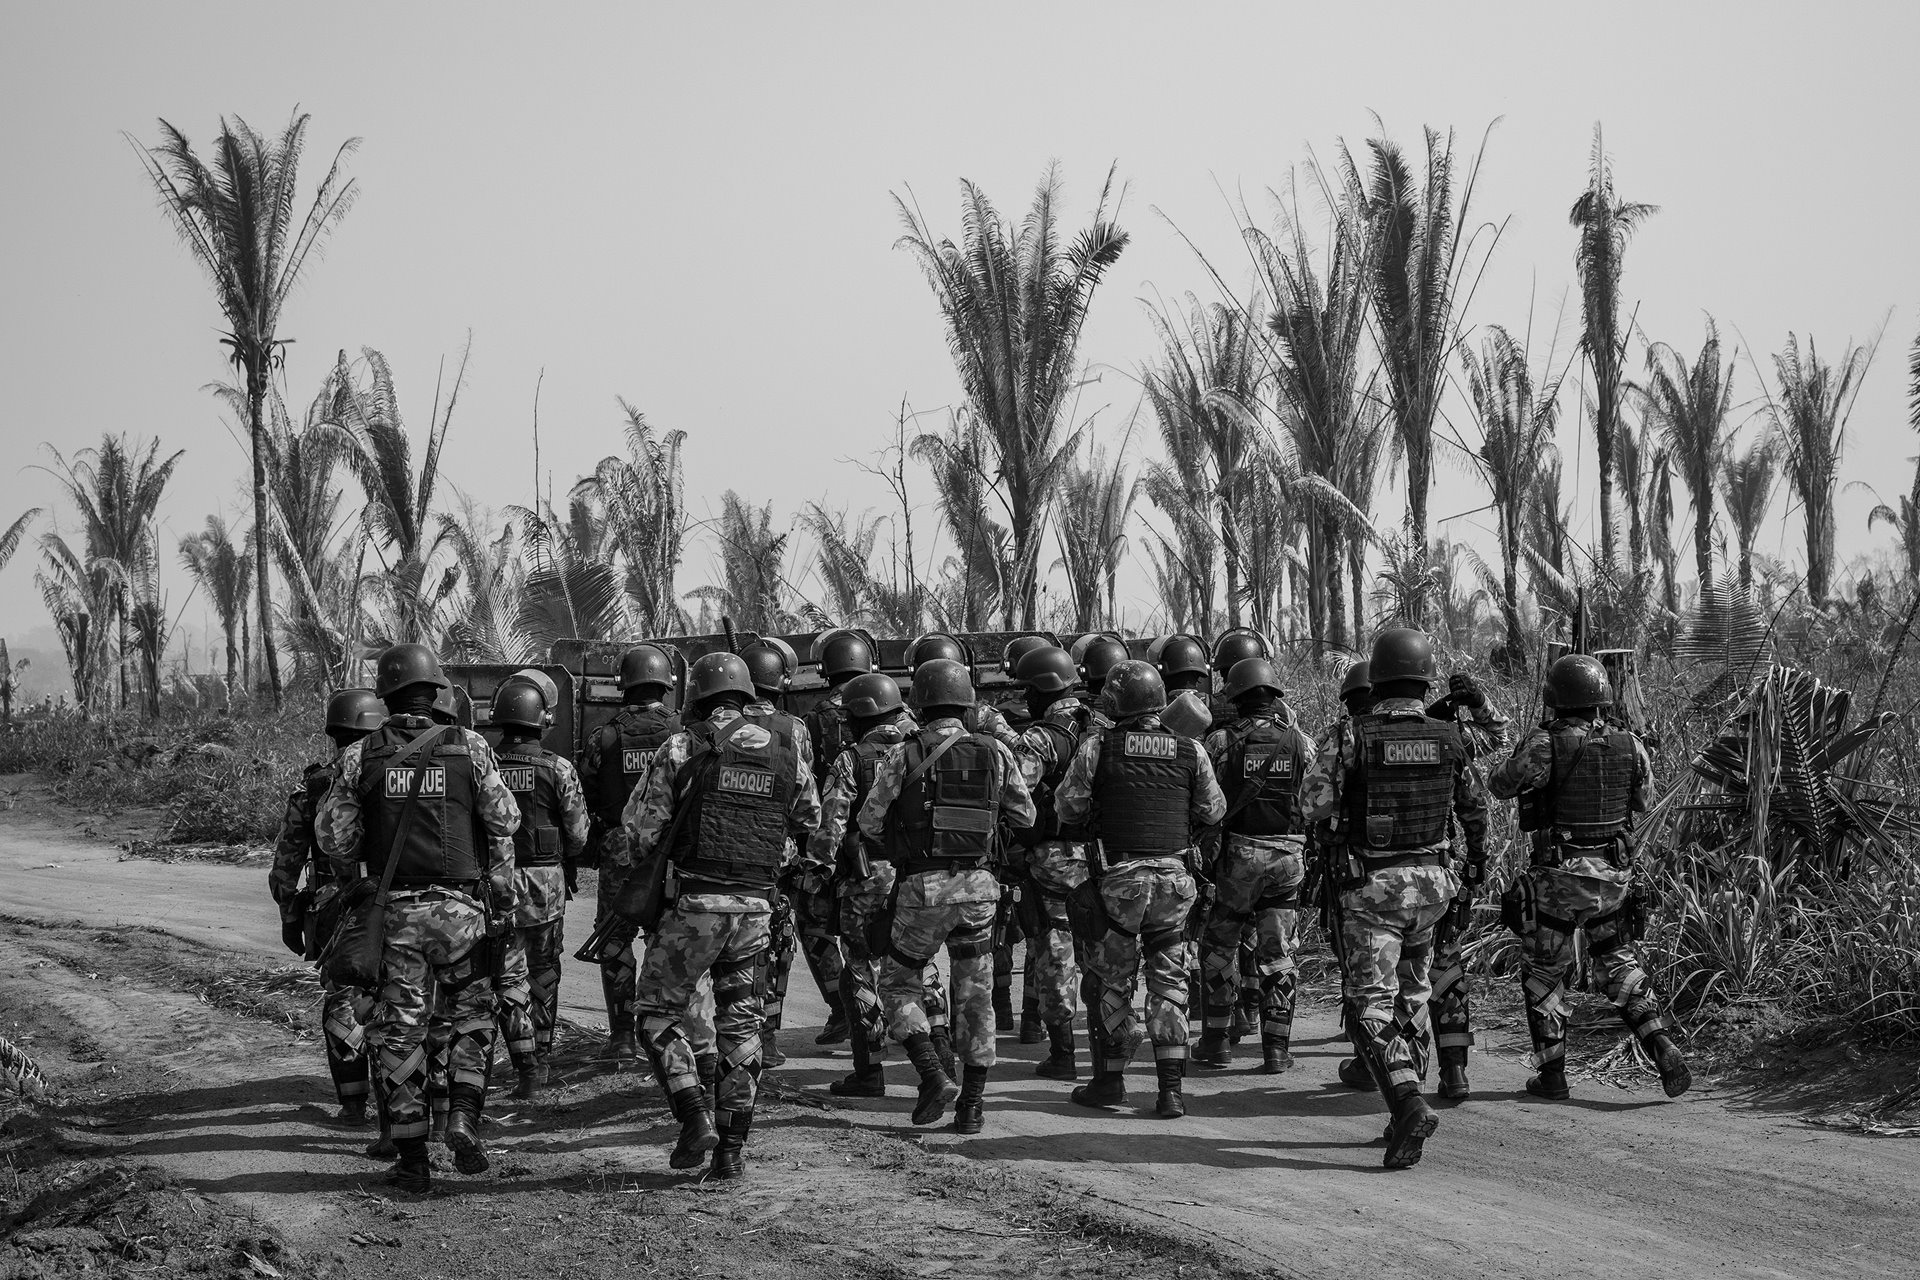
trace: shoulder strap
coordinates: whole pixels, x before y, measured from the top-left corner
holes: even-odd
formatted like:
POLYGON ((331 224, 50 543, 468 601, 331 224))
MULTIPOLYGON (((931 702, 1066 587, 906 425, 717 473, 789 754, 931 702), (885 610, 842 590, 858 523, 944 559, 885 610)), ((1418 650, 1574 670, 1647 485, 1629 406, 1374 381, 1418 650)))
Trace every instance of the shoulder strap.
POLYGON ((1255 800, 1263 794, 1266 782, 1270 779, 1283 751, 1276 749, 1257 773, 1244 781, 1238 796, 1222 818, 1221 826, 1229 822, 1255 800))
MULTIPOLYGON (((425 770, 416 770, 383 869, 376 896, 376 903, 383 910, 387 902, 391 884, 417 810, 417 802, 425 777, 425 770)), ((394 756, 386 768, 390 769, 404 765, 443 735, 447 726, 434 726, 425 731, 394 756)))
POLYGON ((924 776, 934 763, 962 738, 972 736, 964 731, 946 737, 926 754, 915 768, 906 775, 901 784, 901 790, 904 791, 924 776))

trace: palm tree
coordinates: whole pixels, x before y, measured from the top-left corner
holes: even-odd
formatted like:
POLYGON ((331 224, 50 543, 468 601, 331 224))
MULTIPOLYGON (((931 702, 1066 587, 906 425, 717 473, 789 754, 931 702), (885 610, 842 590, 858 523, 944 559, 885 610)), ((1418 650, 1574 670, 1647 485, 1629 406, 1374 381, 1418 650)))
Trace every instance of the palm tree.
POLYGON ((129 683, 124 662, 129 651, 128 631, 134 599, 141 595, 157 566, 152 529, 160 499, 184 450, 160 460, 158 439, 142 445, 123 436, 103 435, 100 446, 78 450, 71 462, 50 444, 45 446, 58 468, 40 468, 55 476, 78 511, 85 537, 85 565, 89 572, 101 565, 110 568, 109 611, 95 616, 92 626, 103 635, 108 617, 117 623, 118 637, 120 706, 129 702, 129 683))
POLYGON ((31 521, 42 513, 42 509, 37 507, 28 510, 3 532, 0 532, 0 570, 3 570, 17 550, 31 521))
POLYGON ((1017 604, 1021 627, 1035 626, 1039 584, 1038 561, 1048 515, 1081 433, 1065 429, 1069 393, 1074 389, 1078 343, 1092 297, 1105 271, 1117 260, 1129 239, 1108 217, 1114 174, 1110 171, 1089 225, 1067 244, 1056 221, 1060 182, 1057 166, 1048 165, 1027 216, 1015 236, 978 186, 962 180, 963 244, 936 238, 917 209, 896 195, 896 205, 908 232, 898 242, 918 259, 938 301, 965 400, 989 448, 993 467, 991 485, 1006 514, 1014 572, 1007 594, 1017 604))
POLYGON ((1018 597, 1008 586, 1018 575, 1017 546, 1004 527, 988 515, 990 444, 972 413, 954 413, 945 433, 923 433, 910 446, 911 455, 931 470, 942 520, 957 547, 947 562, 946 580, 929 602, 943 613, 942 625, 958 625, 966 631, 978 630, 996 608, 1009 630, 1014 626, 1018 597))
POLYGON ((35 584, 56 627, 69 668, 77 709, 84 718, 101 709, 107 691, 103 668, 107 654, 105 621, 115 613, 117 592, 124 586, 125 577, 112 560, 93 560, 73 550, 57 532, 49 531, 39 539, 43 567, 35 572, 35 584))
POLYGON ((604 514, 607 533, 624 569, 624 585, 639 633, 651 637, 667 635, 681 628, 687 617, 677 602, 673 581, 682 557, 686 523, 681 455, 685 431, 656 432, 640 410, 620 399, 628 455, 605 457, 575 491, 597 500, 604 514))
POLYGON ((499 663, 544 661, 548 650, 529 641, 520 618, 528 597, 521 543, 513 522, 501 524, 464 494, 458 512, 438 514, 436 543, 450 554, 461 586, 450 602, 442 647, 445 655, 467 662, 499 663))
MULTIPOLYGON (((1473 289, 1467 278, 1471 244, 1464 227, 1485 146, 1484 142, 1454 203, 1453 136, 1427 128, 1425 174, 1417 184, 1400 149, 1385 137, 1368 140, 1373 162, 1366 179, 1343 143, 1341 151, 1346 200, 1364 230, 1365 270, 1392 420, 1407 467, 1407 546, 1425 556, 1433 449, 1433 429, 1460 318, 1473 289)), ((1423 613, 1406 619, 1413 626, 1423 625, 1423 613)), ((1413 607, 1424 610, 1424 598, 1414 597, 1413 607)))
MULTIPOLYGON (((1884 503, 1877 504, 1869 516, 1869 527, 1882 520, 1892 525, 1900 537, 1907 564, 1907 576, 1910 585, 1920 588, 1920 464, 1917 465, 1910 493, 1897 499, 1900 507, 1897 511, 1884 503)), ((1909 426, 1920 433, 1920 338, 1916 338, 1910 352, 1910 407, 1909 426)), ((0 566, 4 566, 4 554, 0 552, 0 566)))
MULTIPOLYGON (((1752 588, 1752 549, 1772 499, 1779 467, 1779 447, 1777 437, 1764 434, 1742 453, 1724 452, 1721 465, 1721 499, 1735 533, 1740 586, 1746 591, 1752 588)), ((1915 564, 1913 547, 1909 546, 1910 572, 1915 564)), ((1903 542, 1907 541, 1907 525, 1902 525, 1903 542)), ((1875 517, 1887 509, 1879 507, 1874 512, 1875 517)))
POLYGON ((1558 416, 1558 382, 1552 379, 1536 393, 1526 352, 1502 326, 1491 326, 1480 357, 1463 352, 1469 395, 1482 435, 1480 448, 1471 457, 1487 486, 1496 515, 1500 555, 1500 603, 1506 626, 1506 650, 1511 660, 1523 661, 1527 646, 1520 615, 1518 568, 1526 512, 1541 465, 1551 457, 1558 416))
MULTIPOLYGON (((626 639, 635 634, 626 579, 610 552, 615 540, 604 515, 577 488, 564 519, 549 507, 537 512, 515 508, 512 513, 524 529, 524 597, 514 618, 514 628, 534 655, 547 653, 555 642, 566 638, 626 639)), ((639 634, 650 637, 666 633, 641 628, 639 634)))
POLYGON ((1847 421, 1874 353, 1875 344, 1848 347, 1837 366, 1822 360, 1810 335, 1804 354, 1791 332, 1785 349, 1773 356, 1779 396, 1769 404, 1773 419, 1784 440, 1787 481, 1802 505, 1805 530, 1808 598, 1817 609, 1825 606, 1830 585, 1835 539, 1834 490, 1838 466, 1844 452, 1847 421))
MULTIPOLYGON (((354 387, 331 370, 305 413, 303 425, 296 431, 277 390, 268 397, 267 474, 273 514, 272 556, 289 588, 289 602, 279 622, 294 661, 293 684, 332 687, 346 682, 351 659, 349 644, 360 608, 358 586, 365 549, 361 538, 342 546, 344 493, 338 473, 354 446, 337 423, 351 419, 354 387)), ((228 401, 244 408, 244 398, 237 388, 221 388, 228 401)), ((248 665, 248 630, 242 618, 242 667, 248 665)))
POLYGON ((180 539, 178 550, 183 565, 213 605, 224 634, 226 667, 226 684, 229 701, 235 694, 239 631, 245 614, 251 585, 252 564, 246 557, 244 549, 234 543, 224 520, 219 515, 208 515, 203 531, 180 539))
POLYGON ((1672 527, 1674 515, 1673 488, 1673 467, 1669 454, 1664 449, 1653 453, 1646 493, 1649 510, 1650 550, 1660 566, 1663 604, 1668 615, 1678 614, 1677 570, 1678 552, 1672 537, 1672 527))
POLYGON ((797 615, 786 607, 789 584, 781 568, 791 537, 791 531, 774 531, 772 502, 755 508, 730 489, 723 494, 721 515, 712 527, 720 545, 722 580, 720 585, 701 587, 688 594, 688 598, 710 600, 740 628, 764 634, 796 630, 797 615))
MULTIPOLYGON (((255 528, 269 530, 266 405, 270 371, 287 340, 279 337, 280 314, 308 261, 347 213, 358 191, 354 180, 342 178, 341 164, 359 142, 352 138, 341 146, 296 232, 293 224, 298 172, 310 116, 295 111, 282 134, 270 142, 238 116, 222 119, 210 164, 196 155, 186 136, 165 120, 160 121, 161 142, 148 148, 129 136, 166 213, 194 257, 212 279, 216 298, 229 327, 222 340, 244 381, 251 452, 255 528)), ((256 598, 264 661, 275 709, 283 697, 273 642, 268 538, 259 538, 255 550, 256 598)))
POLYGON ((1124 445, 1121 454, 1110 461, 1104 450, 1093 449, 1084 462, 1077 459, 1069 468, 1061 490, 1055 530, 1062 553, 1054 567, 1065 569, 1076 630, 1084 632, 1116 623, 1117 575, 1129 546, 1125 530, 1140 487, 1125 476, 1124 445))
POLYGON ((1649 426, 1660 430, 1666 451, 1692 495, 1696 565, 1702 591, 1711 585, 1714 488, 1726 446, 1726 418, 1731 406, 1733 361, 1721 368, 1718 329, 1709 316, 1705 341, 1697 359, 1690 368, 1684 357, 1662 342, 1652 345, 1647 352, 1648 382, 1635 389, 1644 407, 1649 426))
POLYGON ((1638 225, 1658 210, 1656 205, 1621 201, 1614 192, 1610 162, 1604 150, 1601 126, 1596 122, 1588 187, 1570 208, 1570 223, 1580 229, 1574 262, 1581 281, 1583 325, 1581 344, 1594 375, 1593 421, 1599 477, 1603 552, 1610 560, 1618 549, 1613 510, 1614 449, 1619 423, 1622 371, 1628 334, 1620 328, 1619 291, 1626 243, 1638 225))

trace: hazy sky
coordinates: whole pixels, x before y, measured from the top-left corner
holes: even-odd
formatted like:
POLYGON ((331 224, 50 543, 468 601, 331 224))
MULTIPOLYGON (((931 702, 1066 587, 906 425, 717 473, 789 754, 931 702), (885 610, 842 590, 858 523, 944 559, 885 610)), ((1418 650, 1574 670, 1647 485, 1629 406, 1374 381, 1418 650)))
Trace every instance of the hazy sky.
MULTIPOLYGON (((966 175, 1017 216, 1050 157, 1065 166, 1068 210, 1082 217, 1111 161, 1129 187, 1120 219, 1134 240, 1096 301, 1082 350, 1102 377, 1084 401, 1115 439, 1137 401, 1134 372, 1154 347, 1139 296, 1212 290, 1175 224, 1241 278, 1230 191, 1253 202, 1306 157, 1385 127, 1411 150, 1423 123, 1457 127, 1467 153, 1496 116, 1475 210, 1510 222, 1467 320, 1558 336, 1563 357, 1577 327, 1567 209, 1584 184, 1593 123, 1603 120, 1621 195, 1662 206, 1630 248, 1624 289, 1648 335, 1696 353, 1706 312, 1741 349, 1735 396, 1745 407, 1759 391, 1754 372, 1794 329, 1833 353, 1888 326, 1841 475, 1895 497, 1913 477, 1903 388, 1920 293, 1920 174, 1908 155, 1920 111, 1910 63, 1920 37, 1918 5, 1292 6, 333 5, 220 7, 26 4, 0 3, 0 143, 10 181, 0 245, 0 525, 50 497, 39 442, 70 450, 122 430, 188 450, 162 514, 167 547, 218 508, 240 517, 245 454, 202 387, 226 374, 211 291, 158 212, 121 130, 151 141, 163 116, 204 144, 224 111, 275 132, 296 102, 311 114, 308 187, 339 142, 358 135, 361 200, 286 311, 289 401, 303 408, 337 350, 373 345, 392 359, 409 425, 424 432, 438 363, 473 333, 472 364, 444 464, 450 482, 492 507, 532 496, 530 409, 540 368, 543 459, 564 486, 619 444, 617 394, 688 436, 687 481, 693 514, 709 515, 728 486, 784 515, 813 497, 880 508, 886 494, 845 460, 873 455, 903 397, 921 411, 952 404, 957 388, 928 288, 905 252, 889 193, 910 184, 936 229, 959 233, 956 180, 966 175)), ((0 635, 43 626, 27 548, 0 578, 0 635)), ((1840 505, 1843 556, 1891 537, 1864 525, 1871 498, 1852 493, 1840 505)), ((1472 481, 1444 471, 1432 506, 1436 518, 1482 505, 1472 481)), ((711 553, 693 548, 680 586, 709 580, 711 553)), ((1137 618, 1151 604, 1144 576, 1131 575, 1127 606, 1137 618)), ((1762 544, 1796 555, 1797 515, 1762 544)), ((188 589, 166 554, 175 608, 188 589)))

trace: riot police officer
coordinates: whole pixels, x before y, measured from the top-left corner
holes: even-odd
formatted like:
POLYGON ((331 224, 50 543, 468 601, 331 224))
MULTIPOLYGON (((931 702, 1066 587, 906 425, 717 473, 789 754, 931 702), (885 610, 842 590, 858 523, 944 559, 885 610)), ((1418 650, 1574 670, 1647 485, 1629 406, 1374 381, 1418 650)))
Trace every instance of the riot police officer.
POLYGON ((743 715, 756 693, 745 663, 732 653, 711 653, 696 659, 688 675, 692 720, 658 749, 642 785, 634 790, 622 819, 638 876, 649 858, 667 858, 678 873, 677 897, 653 930, 639 977, 636 1004, 652 1068, 682 1128, 670 1167, 692 1169, 711 1150, 710 1176, 726 1180, 744 1175, 742 1152, 753 1120, 759 1074, 761 1006, 757 975, 769 942, 772 893, 820 820, 808 739, 794 718, 743 715), (719 1061, 711 1109, 683 1023, 701 978, 711 974, 719 1061))
MULTIPOLYGON (((334 781, 339 758, 345 748, 379 727, 386 716, 381 703, 370 689, 343 689, 330 696, 325 711, 325 731, 333 746, 333 759, 306 767, 300 786, 289 795, 269 876, 269 890, 282 911, 283 941, 296 955, 315 960, 325 939, 318 936, 317 922, 345 883, 335 878, 331 865, 316 844, 314 824, 317 811, 334 781)), ((340 1108, 337 1118, 341 1124, 357 1128, 365 1123, 369 1083, 365 1023, 373 1005, 373 993, 334 983, 323 975, 322 1031, 327 1060, 340 1108)))
POLYGON ((1188 1051, 1189 945, 1184 932, 1198 891, 1190 868, 1197 863, 1198 833, 1221 822, 1227 807, 1208 757, 1196 742, 1167 732, 1157 718, 1167 701, 1160 674, 1147 662, 1128 660, 1115 664, 1107 674, 1106 691, 1114 725, 1084 738, 1056 791, 1055 810, 1061 824, 1087 827, 1097 842, 1099 859, 1092 869, 1107 925, 1104 936, 1090 942, 1086 958, 1100 986, 1098 1062, 1092 1082, 1073 1090, 1075 1103, 1106 1108, 1125 1101, 1124 1070, 1144 1037, 1153 1042, 1158 1086, 1157 1112, 1163 1119, 1184 1116, 1183 1083, 1188 1051), (1143 968, 1147 987, 1147 1032, 1143 1038, 1132 1004, 1143 968))
POLYGON ((1483 878, 1487 821, 1485 801, 1457 727, 1428 717, 1423 699, 1436 674, 1430 637, 1409 628, 1388 628, 1376 636, 1369 661, 1373 709, 1324 730, 1300 791, 1303 814, 1316 825, 1337 907, 1334 936, 1343 974, 1343 1019, 1349 1039, 1392 1110, 1384 1163, 1390 1169, 1417 1164, 1439 1120, 1420 1093, 1421 1065, 1415 1060, 1426 1019, 1434 930, 1456 893, 1483 878), (1465 864, 1455 870, 1449 842, 1449 817, 1458 819, 1465 838, 1465 864))
MULTIPOLYGON (((654 754, 680 726, 680 718, 665 706, 664 697, 674 681, 674 665, 668 653, 657 645, 643 644, 624 653, 618 674, 624 705, 587 740, 579 775, 590 823, 588 859, 597 867, 596 928, 606 921, 633 860, 620 833, 623 809, 650 766, 654 754)), ((634 997, 637 968, 634 933, 623 930, 611 959, 602 962, 601 978, 609 1025, 608 1057, 629 1061, 640 1054, 635 1033, 634 997)))
POLYGON ((511 920, 513 944, 524 958, 528 974, 533 1045, 532 1061, 516 1061, 518 1084, 515 1096, 529 1099, 546 1080, 555 1038, 566 904, 573 869, 588 842, 589 818, 577 774, 568 759, 543 748, 540 736, 549 719, 549 709, 538 685, 517 679, 501 684, 492 701, 492 723, 503 731, 497 755, 502 777, 518 804, 521 820, 515 835, 515 904, 511 920))
POLYGON ((1587 655, 1571 654, 1558 659, 1549 670, 1544 696, 1554 716, 1545 726, 1531 731, 1489 778, 1489 789, 1500 799, 1518 797, 1521 829, 1533 833, 1531 866, 1502 899, 1502 916, 1521 939, 1521 981, 1538 1072, 1526 1082, 1529 1094, 1551 1100, 1566 1099, 1564 998, 1576 931, 1585 931, 1590 957, 1609 999, 1658 1070, 1667 1096, 1676 1097, 1688 1090, 1692 1077, 1638 953, 1634 880, 1638 863, 1630 832, 1633 820, 1651 806, 1651 758, 1637 735, 1608 723, 1599 713, 1614 700, 1605 667, 1587 655))
POLYGON ((889 951, 882 965, 881 988, 891 1036, 903 1044, 921 1080, 912 1122, 932 1124, 954 1103, 956 1131, 968 1135, 982 1130, 984 1090, 995 1056, 992 992, 993 924, 1001 891, 994 872, 1002 817, 1016 827, 1031 827, 1037 815, 1012 749, 993 737, 967 731, 963 719, 976 698, 967 666, 949 659, 922 662, 914 674, 910 703, 924 727, 883 756, 857 820, 862 834, 892 862, 898 880, 889 951), (925 999, 923 972, 943 946, 950 958, 953 1034, 965 1076, 957 1086, 935 1053, 925 999))
POLYGON ((370 877, 389 877, 382 987, 371 1023, 383 1118, 400 1155, 392 1180, 404 1191, 428 1190, 425 1026, 432 996, 440 991, 454 1029, 449 1051, 451 1109, 445 1138, 462 1173, 484 1172, 488 1162, 477 1131, 495 1031, 488 937, 501 929, 514 904, 514 837, 520 813, 484 738, 471 730, 436 725, 430 714, 437 693, 449 687, 436 656, 423 645, 404 644, 385 649, 376 662, 376 692, 390 713, 380 728, 343 750, 332 785, 316 817, 316 836, 339 878, 352 878, 363 863, 370 877))
POLYGON ((1271 661, 1256 657, 1240 660, 1229 674, 1221 697, 1236 709, 1233 722, 1209 735, 1206 746, 1228 802, 1219 857, 1210 874, 1217 893, 1206 923, 1201 955, 1207 990, 1204 1030, 1195 1058, 1200 1064, 1224 1068, 1231 1060, 1228 1036, 1237 999, 1241 938, 1251 923, 1255 933, 1254 968, 1260 996, 1260 1026, 1264 1070, 1276 1074, 1291 1067, 1290 1041, 1295 1002, 1299 901, 1304 875, 1304 825, 1299 806, 1299 783, 1314 755, 1314 745, 1285 707, 1279 676, 1271 661))
POLYGON ((877 671, 878 665, 872 641, 862 632, 848 628, 837 628, 820 635, 813 644, 812 658, 829 687, 828 692, 804 717, 814 755, 817 785, 823 783, 825 772, 850 741, 842 695, 842 686, 857 676, 877 671))
POLYGON ((1102 695, 1108 674, 1117 663, 1128 660, 1128 649, 1124 640, 1113 632, 1097 632, 1084 635, 1075 640, 1069 653, 1075 662, 1086 694, 1086 701, 1091 708, 1090 721, 1104 727, 1112 722, 1103 710, 1102 695))

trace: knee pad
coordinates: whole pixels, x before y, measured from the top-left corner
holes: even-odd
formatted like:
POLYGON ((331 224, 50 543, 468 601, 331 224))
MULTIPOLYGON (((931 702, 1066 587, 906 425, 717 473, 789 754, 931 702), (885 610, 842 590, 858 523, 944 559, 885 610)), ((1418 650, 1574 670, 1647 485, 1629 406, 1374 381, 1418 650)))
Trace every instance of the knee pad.
POLYGON ((717 963, 711 969, 713 996, 716 1009, 730 1008, 755 993, 758 966, 767 953, 761 952, 748 957, 717 963))

